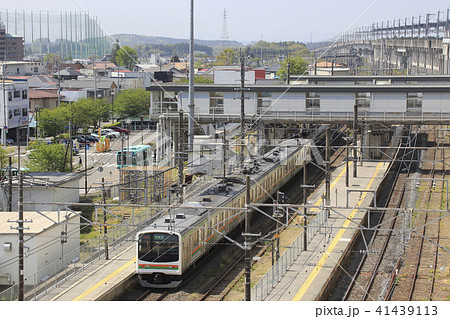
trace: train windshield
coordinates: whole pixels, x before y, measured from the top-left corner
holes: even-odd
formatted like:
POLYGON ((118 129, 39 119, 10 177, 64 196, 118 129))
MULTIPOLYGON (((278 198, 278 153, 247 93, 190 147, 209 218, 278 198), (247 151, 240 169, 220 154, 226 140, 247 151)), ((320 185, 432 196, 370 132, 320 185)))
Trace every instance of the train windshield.
POLYGON ((174 262, 179 260, 179 241, 177 235, 172 235, 164 233, 145 233, 140 236, 138 242, 138 256, 139 260, 151 262, 174 262))

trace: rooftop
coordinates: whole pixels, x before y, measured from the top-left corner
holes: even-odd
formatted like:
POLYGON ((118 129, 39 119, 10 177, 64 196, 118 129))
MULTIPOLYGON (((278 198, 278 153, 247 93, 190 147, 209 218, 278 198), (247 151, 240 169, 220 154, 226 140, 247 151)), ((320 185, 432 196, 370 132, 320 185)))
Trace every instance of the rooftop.
POLYGON ((38 90, 30 89, 28 95, 30 100, 31 99, 37 99, 54 98, 58 98, 58 94, 49 90, 38 90))
MULTIPOLYGON (((24 230, 24 234, 32 235, 33 234, 37 234, 63 221, 65 221, 66 217, 66 211, 61 211, 59 212, 24 212, 24 220, 32 222, 26 222, 24 225, 25 228, 30 228, 24 230)), ((11 221, 15 221, 18 220, 18 212, 0 212, 0 235, 11 234, 16 234, 19 232, 15 229, 10 227, 17 227, 17 224, 11 221)), ((77 213, 67 212, 68 218, 70 219, 78 216, 77 213)))

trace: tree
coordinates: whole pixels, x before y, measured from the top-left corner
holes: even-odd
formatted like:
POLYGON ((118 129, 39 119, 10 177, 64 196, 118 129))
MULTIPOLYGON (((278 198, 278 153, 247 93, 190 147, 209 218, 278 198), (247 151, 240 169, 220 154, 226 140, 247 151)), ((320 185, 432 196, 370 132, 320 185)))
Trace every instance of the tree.
POLYGON ((42 109, 39 113, 38 122, 39 128, 43 131, 45 136, 56 136, 59 134, 67 132, 69 125, 69 120, 74 131, 78 130, 79 128, 86 129, 91 126, 100 126, 101 121, 108 119, 112 106, 104 99, 83 98, 71 103, 63 103, 60 107, 53 109, 42 109))
POLYGON ((81 128, 86 129, 90 126, 99 126, 103 120, 106 120, 110 114, 111 106, 105 99, 83 98, 71 103, 67 105, 71 116, 70 117, 72 125, 75 129, 81 128))
POLYGON ((132 70, 133 69, 135 64, 138 63, 138 58, 137 51, 134 49, 128 46, 124 46, 118 50, 115 59, 115 63, 120 66, 122 66, 130 70, 132 70))
POLYGON ((174 55, 171 57, 170 62, 180 62, 180 60, 179 56, 175 54, 176 55, 174 55))
POLYGON ((54 144, 36 143, 34 149, 29 153, 28 158, 28 162, 27 164, 30 171, 41 172, 70 172, 70 165, 69 154, 67 153, 72 150, 68 150, 65 146, 61 144, 54 144))
POLYGON ((90 103, 91 107, 90 106, 92 116, 95 121, 94 125, 100 127, 102 121, 107 120, 110 114, 112 106, 105 100, 107 99, 91 99, 90 103))
POLYGON ((77 131, 79 128, 86 129, 90 126, 96 124, 96 119, 93 118, 93 113, 91 100, 93 98, 83 98, 68 104, 67 105, 70 115, 71 124, 77 131))
POLYGON ((277 76, 281 78, 286 78, 287 76, 287 66, 289 60, 290 66, 290 74, 293 75, 302 75, 306 72, 308 68, 308 64, 302 58, 298 57, 292 57, 288 59, 284 59, 277 73, 277 76))
POLYGON ((55 54, 47 54, 44 58, 44 62, 47 63, 47 68, 51 73, 57 72, 59 63, 61 62, 61 57, 55 54))
POLYGON ((217 65, 231 65, 236 64, 239 60, 239 51, 236 50, 231 48, 225 48, 216 58, 217 62, 217 65))
POLYGON ((139 116, 142 114, 148 114, 149 110, 150 97, 150 93, 145 90, 141 88, 136 89, 131 89, 125 90, 120 92, 114 102, 114 110, 117 115, 122 118, 137 116, 139 116))
POLYGON ((7 172, 5 170, 9 164, 9 158, 12 151, 11 151, 6 148, 2 146, 0 146, 0 180, 7 176, 7 172))
POLYGON ((48 136, 56 136, 61 133, 65 132, 66 127, 68 127, 70 115, 69 110, 66 105, 61 107, 53 109, 44 108, 39 111, 38 116, 38 125, 41 130, 41 134, 48 136))
POLYGON ((115 63, 116 65, 117 61, 116 63, 117 52, 120 48, 119 41, 117 38, 116 41, 114 43, 111 53, 111 62, 115 63))
MULTIPOLYGON (((203 76, 196 76, 198 75, 194 76, 194 83, 203 84, 213 84, 214 82, 214 81, 207 77, 203 76)), ((179 78, 177 82, 178 83, 189 83, 189 79, 187 78, 179 78)))

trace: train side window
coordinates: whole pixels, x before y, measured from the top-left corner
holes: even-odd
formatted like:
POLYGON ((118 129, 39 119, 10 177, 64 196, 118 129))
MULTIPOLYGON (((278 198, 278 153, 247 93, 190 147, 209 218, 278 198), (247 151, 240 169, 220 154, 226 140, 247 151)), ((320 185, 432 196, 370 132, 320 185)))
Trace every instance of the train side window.
POLYGON ((194 242, 194 245, 195 247, 198 246, 199 242, 199 229, 198 231, 194 233, 194 240, 193 238, 194 242))
POLYGON ((213 231, 212 226, 213 222, 210 218, 208 225, 209 229, 208 227, 208 239, 213 233, 213 231))

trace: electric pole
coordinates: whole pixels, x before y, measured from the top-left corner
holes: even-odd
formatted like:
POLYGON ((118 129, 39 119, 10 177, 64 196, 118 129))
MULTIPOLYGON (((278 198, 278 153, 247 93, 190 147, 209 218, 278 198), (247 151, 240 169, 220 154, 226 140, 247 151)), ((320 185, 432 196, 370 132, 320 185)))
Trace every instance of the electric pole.
POLYGON ((88 160, 87 153, 87 142, 86 137, 84 134, 84 138, 85 154, 85 164, 84 162, 85 168, 84 172, 85 178, 85 196, 87 196, 88 187, 87 186, 87 178, 88 180, 87 171, 87 158, 88 160))
POLYGON ((327 216, 329 216, 330 210, 329 212, 330 200, 330 168, 331 148, 331 144, 330 127, 326 127, 326 152, 325 173, 325 178, 326 176, 325 184, 326 192, 325 196, 326 200, 326 204, 327 208, 326 209, 328 212, 327 216))
MULTIPOLYGON (((307 238, 307 217, 306 219, 307 213, 307 209, 305 206, 303 209, 303 227, 304 225, 303 234, 303 250, 307 252, 307 247, 308 243, 307 238)), ((306 188, 307 174, 306 168, 307 164, 306 159, 304 159, 303 162, 303 204, 306 205, 307 201, 307 192, 306 188)))
POLYGON ((245 60, 241 50, 240 55, 241 61, 241 67, 240 88, 238 89, 240 92, 240 97, 241 113, 240 124, 241 128, 240 135, 239 160, 241 168, 243 168, 244 164, 244 145, 245 127, 245 123, 244 125, 245 119, 245 87, 244 89, 245 83, 245 60))
POLYGON ((12 158, 10 157, 9 156, 8 174, 8 195, 8 211, 12 212, 12 188, 13 190, 12 183, 12 158))
POLYGON ((178 187, 177 191, 178 195, 178 199, 179 203, 183 203, 183 193, 184 171, 184 153, 182 149, 182 140, 183 118, 183 113, 181 110, 179 113, 178 131, 176 136, 177 136, 178 143, 174 144, 177 148, 177 152, 175 154, 177 162, 178 170, 178 187))
POLYGON ((248 236, 250 232, 250 214, 248 206, 250 203, 250 176, 246 174, 246 202, 245 225, 244 243, 245 253, 245 301, 251 301, 251 276, 250 278, 251 262, 250 249, 249 240, 248 236))
POLYGON ((353 131, 353 161, 354 165, 353 170, 353 177, 357 177, 357 132, 358 130, 357 125, 358 109, 356 103, 354 106, 354 112, 353 131))
POLYGON ((194 109, 195 105, 194 100, 194 0, 191 0, 190 9, 190 33, 189 56, 189 118, 188 122, 189 150, 191 152, 193 151, 194 135, 194 109))
POLYGON ((23 222, 24 218, 23 213, 23 178, 22 173, 19 169, 19 197, 18 208, 19 218, 18 222, 19 226, 18 228, 19 234, 19 287, 19 293, 18 297, 19 301, 24 301, 24 233, 23 222))
POLYGON ((286 84, 290 85, 288 84, 290 84, 290 65, 289 54, 287 54, 287 73, 286 84))
MULTIPOLYGON (((107 232, 108 234, 107 227, 107 215, 106 206, 104 206, 103 211, 103 219, 104 235, 105 255, 105 259, 108 260, 109 260, 108 241, 108 237, 107 232)), ((103 203, 106 204, 106 198, 105 181, 103 177, 102 180, 102 191, 103 203)))

